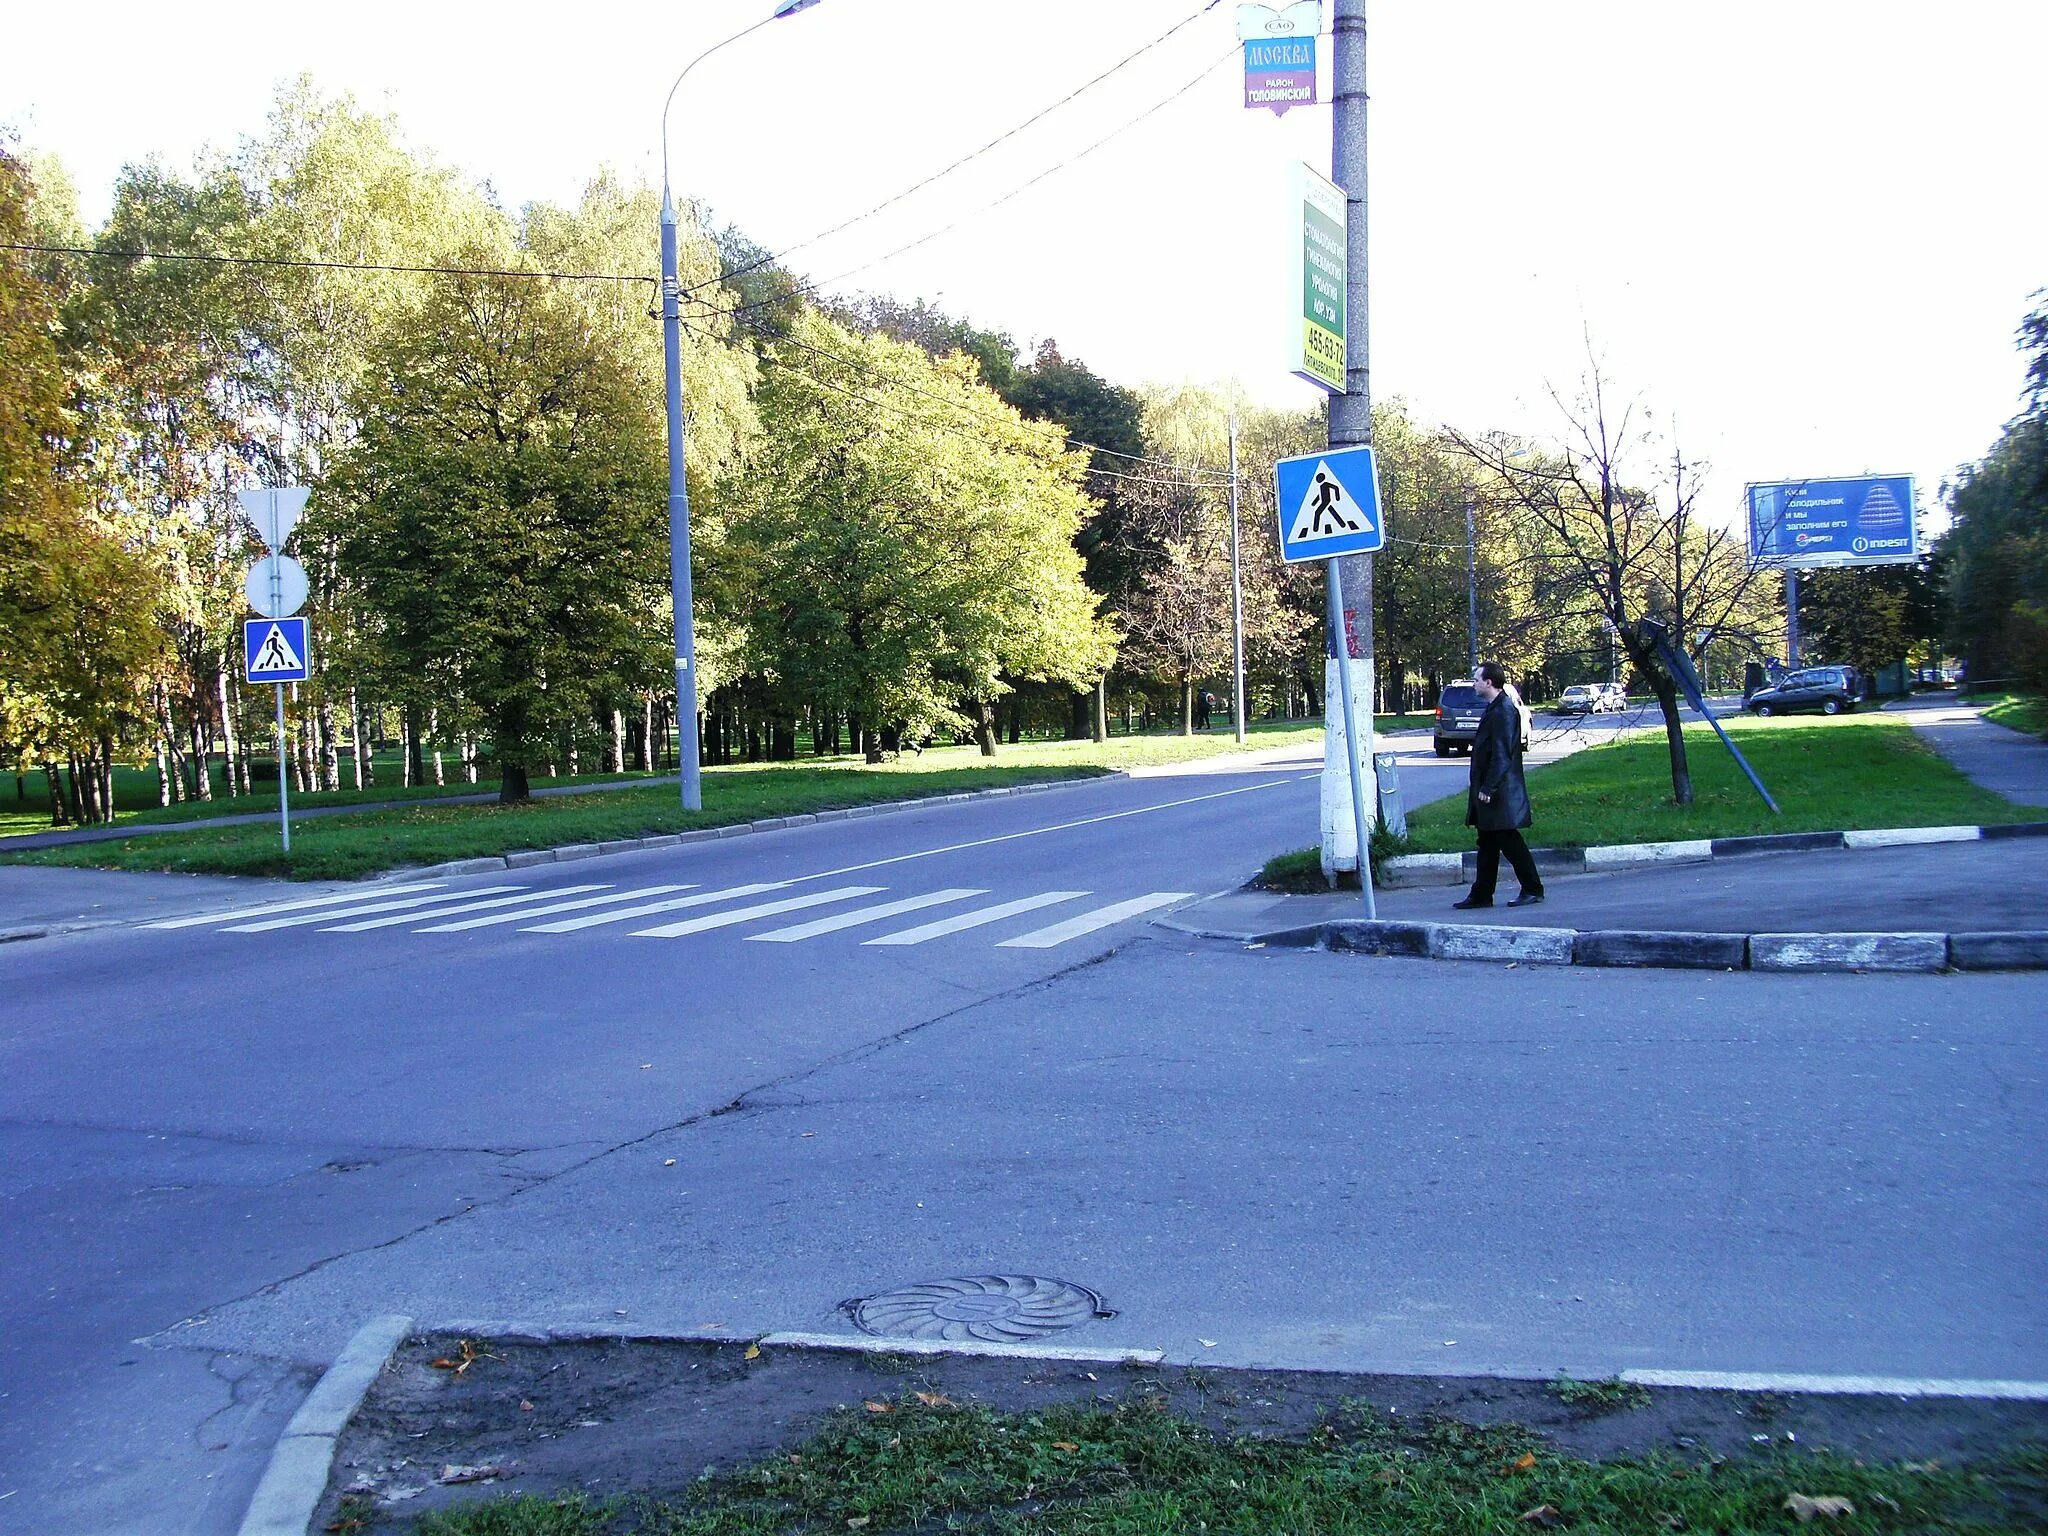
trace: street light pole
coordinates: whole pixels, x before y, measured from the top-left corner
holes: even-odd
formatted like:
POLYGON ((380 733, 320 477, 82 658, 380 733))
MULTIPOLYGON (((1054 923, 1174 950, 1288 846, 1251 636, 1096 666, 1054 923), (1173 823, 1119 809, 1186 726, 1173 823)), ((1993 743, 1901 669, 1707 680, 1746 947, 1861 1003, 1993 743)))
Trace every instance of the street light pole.
POLYGON ((1232 583, 1233 643, 1233 716, 1235 740, 1240 745, 1246 742, 1245 710, 1246 706, 1243 633, 1243 612, 1240 551, 1238 449, 1238 421, 1234 409, 1229 416, 1229 498, 1232 583))
POLYGON ((681 287, 678 274, 678 232, 670 179, 668 124, 670 109, 684 78, 707 58, 771 22, 808 8, 819 0, 778 0, 770 15, 706 49, 684 67, 672 84, 661 115, 662 199, 660 214, 661 308, 663 327, 671 580, 681 806, 686 811, 701 811, 702 803, 688 493, 686 479, 685 428, 681 382, 680 331, 681 287))

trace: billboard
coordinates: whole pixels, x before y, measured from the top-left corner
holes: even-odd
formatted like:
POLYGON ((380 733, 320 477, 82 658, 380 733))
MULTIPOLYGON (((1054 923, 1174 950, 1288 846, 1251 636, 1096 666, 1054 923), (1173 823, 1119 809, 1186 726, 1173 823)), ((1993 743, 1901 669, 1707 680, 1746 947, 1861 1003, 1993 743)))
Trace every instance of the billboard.
POLYGON ((1294 375, 1337 395, 1345 392, 1347 381, 1347 204, 1345 191, 1304 164, 1297 169, 1293 200, 1300 235, 1298 253, 1299 308, 1289 307, 1289 369, 1294 375))
POLYGON ((1914 562, 1920 557, 1912 476, 1882 475, 1749 484, 1746 489, 1751 560, 1757 563, 1797 568, 1914 562))

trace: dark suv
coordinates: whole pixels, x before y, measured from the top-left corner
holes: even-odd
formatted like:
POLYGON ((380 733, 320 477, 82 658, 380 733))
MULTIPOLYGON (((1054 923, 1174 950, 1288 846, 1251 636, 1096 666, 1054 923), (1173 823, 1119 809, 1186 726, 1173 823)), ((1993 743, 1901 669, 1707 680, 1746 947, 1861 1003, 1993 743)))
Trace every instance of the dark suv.
MULTIPOLYGON (((1434 724, 1434 747, 1437 757, 1447 757, 1455 750, 1471 751, 1486 706, 1480 699, 1476 688, 1470 681, 1445 684, 1441 691, 1434 724)), ((1520 719, 1520 747, 1526 752, 1530 741, 1530 711, 1510 689, 1509 698, 1520 719)))
POLYGON ((1860 693, 1860 680, 1855 668, 1846 666, 1824 666, 1798 669, 1783 676, 1776 683, 1753 694, 1747 702, 1747 708, 1760 717, 1803 710, 1813 710, 1832 715, 1855 709, 1860 693))

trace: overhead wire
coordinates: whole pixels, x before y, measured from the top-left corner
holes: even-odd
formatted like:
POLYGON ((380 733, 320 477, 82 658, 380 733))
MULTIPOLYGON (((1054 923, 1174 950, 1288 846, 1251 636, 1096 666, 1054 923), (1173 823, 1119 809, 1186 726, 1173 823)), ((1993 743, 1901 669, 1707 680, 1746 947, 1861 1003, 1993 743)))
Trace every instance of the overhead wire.
POLYGON ((262 257, 148 250, 54 245, 30 242, 0 242, 0 250, 92 257, 133 261, 158 260, 253 266, 451 276, 530 278, 579 281, 658 284, 658 277, 625 274, 568 272, 528 269, 492 269, 323 260, 307 258, 262 257))
POLYGON ((1223 0, 1209 0, 1164 32, 1048 106, 978 148, 866 210, 783 249, 767 253, 733 271, 679 290, 685 295, 752 272, 862 223, 930 186, 1020 134, 1072 102, 1162 44, 1220 4, 1223 0))
MULTIPOLYGON (((1192 91, 1220 66, 1238 55, 1235 46, 1191 79, 1132 118, 1095 141, 990 202, 964 214, 945 225, 880 256, 821 281, 803 279, 796 290, 804 297, 817 298, 824 288, 884 264, 945 235, 1023 194, 1034 186, 1079 162, 1192 91)), ((702 306, 692 317, 701 320, 737 316, 786 302, 788 295, 725 307, 694 301, 702 306)))

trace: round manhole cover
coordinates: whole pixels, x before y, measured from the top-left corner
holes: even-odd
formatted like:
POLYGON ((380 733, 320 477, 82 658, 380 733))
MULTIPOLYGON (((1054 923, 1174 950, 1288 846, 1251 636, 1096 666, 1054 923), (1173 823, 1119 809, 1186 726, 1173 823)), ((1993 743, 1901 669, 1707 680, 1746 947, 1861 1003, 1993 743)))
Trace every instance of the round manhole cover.
POLYGON ((860 1300, 851 1306, 853 1321, 864 1331, 877 1336, 951 1341, 1018 1342, 1032 1340, 1093 1319, 1115 1316, 1093 1290, 1056 1279, 1015 1274, 958 1278, 920 1284, 860 1300))

